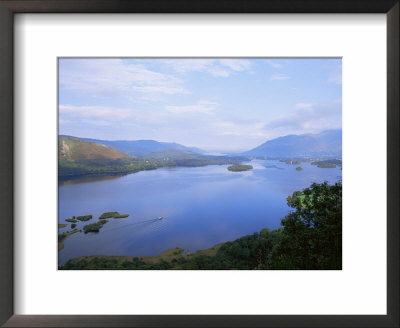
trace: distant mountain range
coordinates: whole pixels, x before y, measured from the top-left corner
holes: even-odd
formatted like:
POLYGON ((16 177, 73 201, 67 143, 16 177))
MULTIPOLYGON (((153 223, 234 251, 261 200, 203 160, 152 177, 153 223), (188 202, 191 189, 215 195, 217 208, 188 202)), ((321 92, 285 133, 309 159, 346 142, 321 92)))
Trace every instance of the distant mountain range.
POLYGON ((239 164, 249 159, 249 157, 282 159, 319 158, 341 158, 342 152, 342 130, 330 130, 316 134, 290 135, 270 140, 253 149, 242 153, 229 156, 216 156, 201 154, 201 149, 188 147, 175 143, 166 143, 153 140, 119 141, 109 141, 60 135, 58 155, 59 161, 59 177, 97 174, 118 174, 129 173, 161 167, 176 166, 188 166, 186 167, 225 164, 239 164))
MULTIPOLYGON (((86 138, 79 138, 79 139, 104 145, 115 149, 120 152, 131 156, 140 157, 145 157, 149 153, 163 151, 169 149, 173 149, 185 151, 190 151, 198 153, 204 153, 204 151, 198 148, 192 147, 187 147, 180 144, 176 143, 159 142, 154 140, 124 140, 112 141, 96 139, 86 138)), ((60 137, 72 137, 65 135, 60 135, 60 137)))
POLYGON ((241 153, 240 155, 253 157, 274 158, 301 158, 342 157, 342 130, 328 130, 315 134, 289 135, 270 140, 251 150, 241 153))

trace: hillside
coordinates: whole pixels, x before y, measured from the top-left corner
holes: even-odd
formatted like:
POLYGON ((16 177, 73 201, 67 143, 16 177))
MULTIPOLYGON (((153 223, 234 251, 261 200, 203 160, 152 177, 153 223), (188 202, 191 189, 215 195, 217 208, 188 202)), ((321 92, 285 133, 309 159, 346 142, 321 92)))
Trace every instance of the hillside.
POLYGON ((270 140, 253 149, 241 154, 247 156, 269 158, 323 158, 336 157, 341 158, 342 154, 342 130, 328 130, 317 134, 289 135, 270 140))
POLYGON ((203 151, 197 148, 193 147, 187 147, 183 145, 176 143, 159 142, 154 140, 118 140, 114 141, 106 140, 95 139, 85 138, 80 138, 81 140, 98 143, 116 149, 118 152, 137 157, 145 157, 149 153, 163 151, 168 149, 172 149, 188 151, 202 153, 203 151))
POLYGON ((247 158, 238 156, 233 157, 223 156, 218 156, 204 155, 196 153, 191 151, 174 149, 168 149, 158 152, 153 152, 146 155, 146 158, 150 160, 155 160, 165 164, 165 166, 199 166, 208 165, 231 164, 236 164, 241 162, 248 159, 247 158))
POLYGON ((58 169, 59 178, 64 178, 78 176, 97 175, 101 174, 114 175, 126 174, 143 170, 154 169, 160 166, 157 162, 132 157, 126 154, 121 153, 114 149, 105 145, 87 141, 74 137, 59 136, 58 169))
POLYGON ((59 136, 58 171, 59 178, 64 179, 81 176, 100 175, 121 175, 146 170, 155 169, 161 167, 186 166, 190 167, 210 165, 231 164, 237 164, 246 159, 242 157, 210 156, 199 154, 188 150, 172 149, 167 149, 157 152, 147 153, 145 158, 141 157, 132 157, 106 145, 73 137, 59 136))
POLYGON ((126 154, 121 153, 115 149, 106 146, 98 143, 85 141, 81 139, 73 137, 62 137, 60 136, 58 141, 59 149, 58 153, 59 159, 72 160, 86 160, 109 159, 114 159, 129 158, 130 156, 126 154))

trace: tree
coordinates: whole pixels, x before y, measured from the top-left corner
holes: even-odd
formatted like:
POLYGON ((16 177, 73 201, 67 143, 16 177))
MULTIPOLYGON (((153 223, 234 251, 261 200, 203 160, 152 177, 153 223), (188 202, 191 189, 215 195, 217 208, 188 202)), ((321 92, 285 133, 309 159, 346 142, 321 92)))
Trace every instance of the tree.
POLYGON ((296 210, 287 215, 281 222, 284 229, 282 231, 282 238, 275 257, 276 266, 282 268, 282 265, 298 269, 341 269, 342 263, 342 183, 338 182, 333 185, 329 185, 325 182, 321 184, 313 183, 310 187, 305 189, 301 192, 295 192, 287 198, 288 205, 296 210))

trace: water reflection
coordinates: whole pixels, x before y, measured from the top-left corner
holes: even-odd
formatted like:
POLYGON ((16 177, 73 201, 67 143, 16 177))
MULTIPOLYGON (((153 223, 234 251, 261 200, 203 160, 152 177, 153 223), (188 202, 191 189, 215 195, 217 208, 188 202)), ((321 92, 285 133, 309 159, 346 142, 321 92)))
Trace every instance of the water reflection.
POLYGON ((89 182, 112 180, 117 179, 122 177, 124 175, 112 175, 108 176, 99 176, 85 177, 81 177, 77 176, 72 178, 68 177, 69 178, 60 178, 58 182, 59 186, 66 185, 77 184, 89 182))
MULTIPOLYGON (((308 163, 301 163, 302 171, 296 171, 297 165, 289 165, 283 162, 258 160, 250 162, 254 170, 243 172, 231 172, 227 170, 227 165, 187 168, 180 167, 143 171, 120 177, 115 176, 65 181, 59 187, 59 223, 65 223, 65 219, 74 216, 92 214, 94 218, 88 222, 77 222, 77 228, 81 229, 86 224, 95 222, 103 212, 115 211, 131 214, 127 219, 110 219, 98 233, 76 233, 65 240, 63 250, 59 252, 59 265, 70 258, 86 255, 118 255, 141 256, 156 255, 170 248, 181 247, 192 252, 210 247, 221 242, 235 239, 241 236, 258 231, 265 227, 272 229, 279 228, 281 219, 290 211, 286 203, 286 197, 294 191, 307 187, 313 182, 327 181, 333 183, 341 178, 341 168, 322 169, 308 163), (162 216, 165 220, 156 220, 162 216)), ((70 230, 70 226, 62 230, 70 230)))

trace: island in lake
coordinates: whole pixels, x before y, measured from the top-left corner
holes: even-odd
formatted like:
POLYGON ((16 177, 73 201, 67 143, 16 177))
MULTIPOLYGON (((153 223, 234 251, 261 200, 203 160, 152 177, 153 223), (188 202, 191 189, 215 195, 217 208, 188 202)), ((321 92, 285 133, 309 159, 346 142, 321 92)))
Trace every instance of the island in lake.
POLYGON ((252 165, 248 165, 238 164, 236 165, 232 165, 227 167, 228 170, 234 172, 238 172, 245 171, 253 169, 253 167, 252 165))

